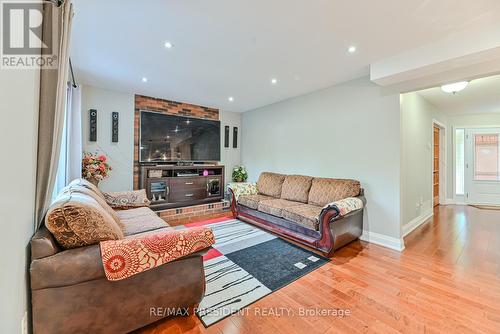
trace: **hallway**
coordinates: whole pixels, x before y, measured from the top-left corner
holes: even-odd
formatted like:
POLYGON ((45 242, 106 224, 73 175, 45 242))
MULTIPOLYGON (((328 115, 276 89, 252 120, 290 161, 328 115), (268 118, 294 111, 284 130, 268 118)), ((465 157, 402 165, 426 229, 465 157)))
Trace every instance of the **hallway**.
POLYGON ((432 220, 421 226, 405 238, 406 249, 403 254, 424 256, 431 261, 439 261, 465 268, 500 277, 500 210, 482 210, 471 206, 450 205, 435 207, 432 220))

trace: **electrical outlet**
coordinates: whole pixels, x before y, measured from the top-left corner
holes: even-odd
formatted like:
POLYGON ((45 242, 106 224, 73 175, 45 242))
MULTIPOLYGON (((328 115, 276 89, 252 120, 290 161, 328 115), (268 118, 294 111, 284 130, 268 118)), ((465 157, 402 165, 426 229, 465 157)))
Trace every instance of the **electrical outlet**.
POLYGON ((22 334, 28 334, 28 318, 27 311, 25 311, 24 315, 23 315, 21 327, 22 331, 22 334))

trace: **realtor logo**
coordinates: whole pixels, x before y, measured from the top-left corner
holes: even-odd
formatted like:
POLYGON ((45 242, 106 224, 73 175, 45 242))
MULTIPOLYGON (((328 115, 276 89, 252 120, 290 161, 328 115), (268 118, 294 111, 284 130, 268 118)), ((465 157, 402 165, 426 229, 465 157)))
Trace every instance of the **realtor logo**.
POLYGON ((48 8, 44 18, 43 1, 1 1, 1 58, 0 67, 3 69, 33 69, 42 68, 57 68, 57 59, 55 42, 58 39, 54 35, 57 31, 53 13, 52 8, 48 8))

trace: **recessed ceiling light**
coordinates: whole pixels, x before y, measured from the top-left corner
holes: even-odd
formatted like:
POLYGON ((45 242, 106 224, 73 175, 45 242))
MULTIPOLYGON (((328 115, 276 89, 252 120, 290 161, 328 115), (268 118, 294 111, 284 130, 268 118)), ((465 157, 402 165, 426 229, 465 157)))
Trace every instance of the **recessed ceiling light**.
POLYGON ((174 46, 173 45, 171 42, 167 41, 164 43, 165 48, 170 49, 174 46))
POLYGON ((468 82, 466 81, 460 81, 462 82, 458 82, 444 85, 441 86, 442 91, 448 93, 452 93, 454 94, 466 88, 468 84, 468 82))
POLYGON ((356 47, 355 46, 351 46, 348 48, 348 52, 351 53, 355 53, 356 51, 356 47))
POLYGON ((228 101, 231 102, 235 101, 234 100, 234 99, 231 95, 229 98, 228 96, 228 101))
POLYGON ((142 82, 146 83, 147 81, 148 83, 148 79, 145 77, 143 77, 142 80, 142 82))
POLYGON ((276 78, 272 78, 271 80, 271 84, 277 84, 278 80, 276 78))

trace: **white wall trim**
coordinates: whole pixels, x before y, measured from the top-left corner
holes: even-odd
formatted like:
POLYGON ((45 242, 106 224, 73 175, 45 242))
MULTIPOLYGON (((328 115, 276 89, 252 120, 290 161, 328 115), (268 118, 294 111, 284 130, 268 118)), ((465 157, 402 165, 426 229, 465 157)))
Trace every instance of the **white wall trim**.
POLYGON ((402 233, 403 237, 407 236, 410 233, 424 223, 433 216, 433 210, 431 209, 430 211, 426 212, 410 221, 402 227, 402 233))
POLYGON ((395 250, 400 252, 404 250, 405 246, 404 245, 404 240, 401 238, 396 238, 373 232, 364 231, 360 238, 360 240, 371 243, 388 248, 395 250))
MULTIPOLYGON (((446 194, 448 181, 447 170, 447 150, 448 130, 446 125, 433 118, 432 123, 432 131, 434 130, 434 126, 439 127, 443 133, 440 137, 439 158, 441 164, 439 174, 439 204, 443 203, 446 199, 446 194), (440 139, 444 136, 444 140, 440 139)), ((431 154, 431 160, 432 164, 431 171, 431 205, 434 205, 434 189, 433 185, 434 181, 433 177, 434 167, 434 133, 432 132, 431 142, 432 143, 431 154)))
POLYGON ((443 204, 444 205, 467 205, 463 199, 453 199, 447 198, 443 204))

